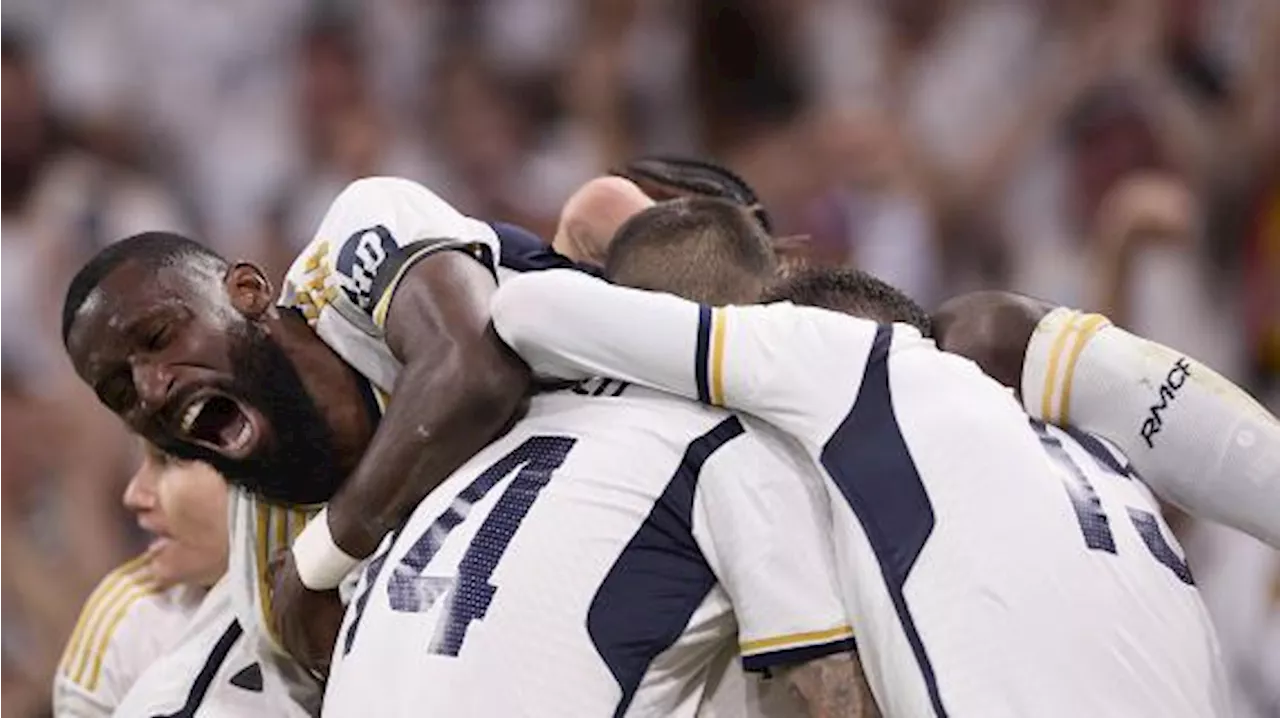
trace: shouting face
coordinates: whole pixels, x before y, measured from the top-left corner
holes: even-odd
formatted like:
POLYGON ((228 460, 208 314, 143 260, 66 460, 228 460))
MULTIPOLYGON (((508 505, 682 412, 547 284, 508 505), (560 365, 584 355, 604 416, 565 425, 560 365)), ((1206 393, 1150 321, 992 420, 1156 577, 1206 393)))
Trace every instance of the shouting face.
POLYGON ((76 310, 67 334, 67 348, 79 375, 106 405, 139 434, 175 458, 207 462, 230 481, 281 503, 304 504, 328 500, 341 479, 334 457, 332 431, 306 389, 297 368, 271 332, 264 318, 272 310, 270 283, 251 265, 226 266, 214 256, 182 256, 154 268, 136 259, 124 261, 105 274, 76 310))

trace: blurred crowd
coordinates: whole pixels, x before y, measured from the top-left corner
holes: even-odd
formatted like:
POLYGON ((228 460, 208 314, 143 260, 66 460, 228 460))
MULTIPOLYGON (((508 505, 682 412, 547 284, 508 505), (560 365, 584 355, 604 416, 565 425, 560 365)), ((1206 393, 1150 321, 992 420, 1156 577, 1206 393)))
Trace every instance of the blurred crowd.
MULTIPOLYGON (((47 710, 50 676, 82 600, 100 576, 141 545, 119 502, 137 448, 75 381, 61 347, 59 312, 68 277, 99 247, 140 230, 183 230, 230 256, 260 262, 276 277, 309 239, 326 206, 347 181, 374 173, 419 179, 469 215, 511 221, 550 235, 563 202, 580 183, 641 152, 715 157, 753 183, 784 234, 815 260, 858 265, 901 287, 927 306, 966 288, 1003 287, 1106 313, 1121 325, 1194 354, 1280 409, 1280 3, 1273 0, 137 0, 5 0, 2 19, 3 377, 3 716, 30 716, 47 710)), ((1218 623, 1240 691, 1241 715, 1280 716, 1280 558, 1222 529, 1186 523, 1183 540, 1218 623)))

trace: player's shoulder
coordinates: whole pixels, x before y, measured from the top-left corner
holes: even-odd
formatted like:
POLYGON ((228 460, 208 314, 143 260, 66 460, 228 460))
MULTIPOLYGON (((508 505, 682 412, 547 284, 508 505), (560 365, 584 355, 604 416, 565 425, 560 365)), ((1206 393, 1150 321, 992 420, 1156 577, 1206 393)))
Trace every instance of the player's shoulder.
POLYGON ((136 644, 163 641, 162 633, 173 627, 175 636, 189 608, 183 600, 178 589, 161 590, 150 580, 146 556, 141 556, 119 566, 104 577, 87 599, 63 654, 58 673, 60 680, 67 680, 89 693, 97 690, 113 654, 136 644))
POLYGON ((470 254, 493 272, 499 249, 498 235, 490 224, 463 214, 430 189, 412 180, 394 177, 369 177, 352 182, 337 195, 325 214, 315 235, 287 270, 279 304, 298 308, 313 322, 325 306, 347 304, 371 314, 378 302, 391 292, 400 274, 419 258, 442 249, 457 249, 470 254))

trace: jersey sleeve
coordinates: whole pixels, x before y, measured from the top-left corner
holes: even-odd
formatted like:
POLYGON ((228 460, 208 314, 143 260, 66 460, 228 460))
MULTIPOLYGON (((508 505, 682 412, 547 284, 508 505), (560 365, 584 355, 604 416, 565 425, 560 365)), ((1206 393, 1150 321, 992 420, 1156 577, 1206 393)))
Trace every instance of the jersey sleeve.
POLYGON ((472 254, 496 275, 500 247, 497 233, 491 225, 463 214, 421 184, 395 177, 374 177, 355 181, 340 193, 323 218, 315 237, 289 270, 280 303, 285 306, 296 306, 313 321, 324 307, 343 299, 379 327, 384 325, 391 298, 401 278, 414 263, 435 252, 452 248, 472 254))
POLYGON ((821 478, 799 448, 768 429, 749 424, 747 433, 712 456, 704 467, 695 501, 694 537, 720 583, 729 596, 738 623, 739 650, 745 670, 762 671, 778 666, 799 663, 854 648, 853 632, 839 596, 831 541, 831 520, 821 478))
POLYGON ((818 309, 804 308, 784 303, 762 306, 710 308, 667 294, 618 287, 580 273, 553 270, 524 275, 506 282, 495 295, 491 311, 496 331, 540 375, 575 380, 596 376, 607 376, 754 414, 801 438, 823 433, 848 410, 877 335, 875 323, 818 309))
POLYGON ((1280 549, 1280 422, 1243 390, 1206 366, 1176 350, 1125 332, 1098 315, 1059 308, 1042 319, 1034 332, 1024 360, 1022 386, 1024 408, 1035 417, 1062 426, 1070 426, 1102 436, 1120 448, 1153 492, 1200 518, 1225 523, 1280 549))
POLYGON ((147 582, 145 557, 140 557, 121 566, 104 577, 86 602, 55 674, 54 689, 55 714, 82 716, 110 715, 139 676, 161 655, 186 624, 179 616, 166 615, 157 598, 160 593, 147 582))

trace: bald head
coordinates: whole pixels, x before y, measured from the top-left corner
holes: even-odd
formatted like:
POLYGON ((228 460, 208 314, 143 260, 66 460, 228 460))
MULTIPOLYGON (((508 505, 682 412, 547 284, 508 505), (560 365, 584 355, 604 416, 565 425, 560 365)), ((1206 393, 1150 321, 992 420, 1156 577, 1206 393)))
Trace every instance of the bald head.
POLYGON ((698 302, 717 305, 754 303, 777 272, 778 261, 770 238, 742 207, 727 200, 697 197, 666 201, 637 214, 621 227, 611 243, 605 265, 606 275, 618 284, 644 289, 667 292, 698 302))

